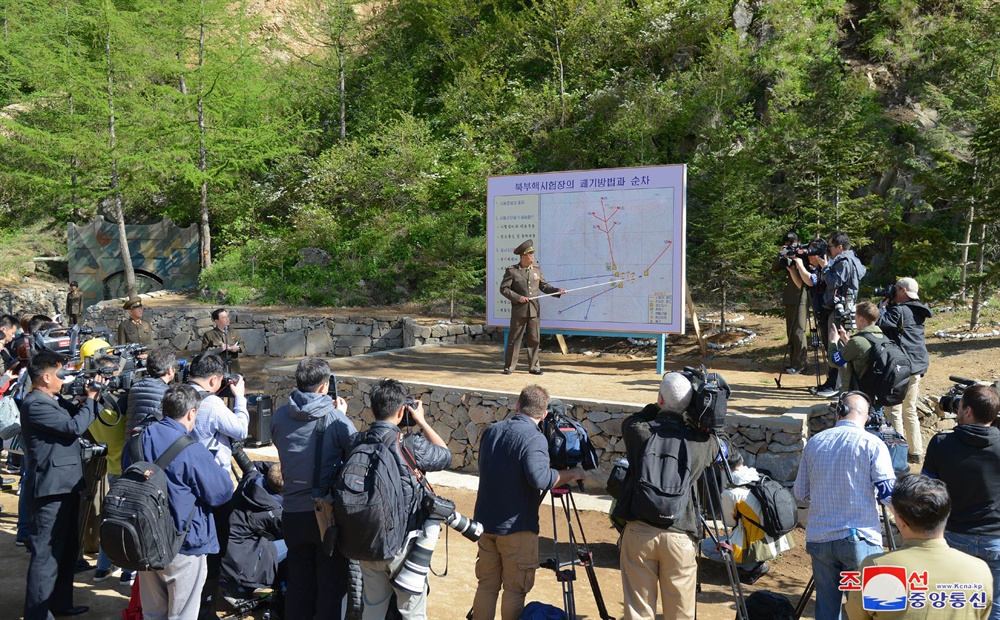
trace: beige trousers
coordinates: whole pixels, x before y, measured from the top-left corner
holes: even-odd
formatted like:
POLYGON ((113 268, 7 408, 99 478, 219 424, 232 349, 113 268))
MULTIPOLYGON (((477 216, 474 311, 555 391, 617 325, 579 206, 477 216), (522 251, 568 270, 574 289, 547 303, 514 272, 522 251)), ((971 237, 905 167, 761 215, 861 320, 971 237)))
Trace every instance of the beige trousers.
POLYGON ((909 379, 909 386, 903 403, 892 406, 889 410, 889 421, 895 430, 903 434, 908 444, 908 451, 910 455, 923 456, 924 451, 917 408, 917 403, 920 393, 920 375, 911 375, 909 379))
POLYGON ((518 620, 523 612, 526 595, 534 585, 535 572, 539 565, 538 552, 538 535, 532 532, 520 532, 504 536, 485 534, 478 540, 479 551, 476 567, 478 585, 473 604, 473 620, 494 620, 497 600, 502 585, 501 620, 518 620))
POLYGON ((638 521, 632 521, 627 524, 623 533, 620 559, 625 609, 623 620, 655 620, 657 596, 662 598, 662 612, 664 620, 685 619, 695 619, 697 566, 696 559, 697 543, 686 534, 672 532, 638 521))

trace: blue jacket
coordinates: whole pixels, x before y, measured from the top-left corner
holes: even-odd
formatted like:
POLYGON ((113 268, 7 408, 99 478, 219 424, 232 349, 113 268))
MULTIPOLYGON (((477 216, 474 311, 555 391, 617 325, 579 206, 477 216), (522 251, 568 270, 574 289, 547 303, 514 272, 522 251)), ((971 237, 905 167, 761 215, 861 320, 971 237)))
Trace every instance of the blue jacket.
POLYGON ((856 300, 860 284, 860 280, 864 278, 867 272, 865 267, 861 263, 852 250, 845 250, 831 261, 822 272, 822 277, 826 284, 826 289, 824 293, 824 305, 827 310, 834 308, 834 297, 838 295, 848 295, 856 300))
POLYGON ((538 509, 545 492, 554 485, 559 473, 551 468, 547 442, 537 423, 528 416, 519 413, 511 418, 492 425, 484 432, 480 445, 479 468, 479 490, 475 507, 475 519, 483 524, 486 534, 505 535, 527 531, 539 533, 538 509))
MULTIPOLYGON (((218 465, 209 451, 201 444, 195 443, 183 450, 166 469, 170 510, 175 526, 180 532, 186 527, 189 514, 192 518, 180 553, 193 556, 218 553, 220 549, 215 522, 209 509, 227 503, 233 494, 233 485, 228 471, 218 465)), ((167 417, 145 429, 140 438, 143 459, 151 462, 165 452, 176 439, 189 432, 179 421, 167 417)), ((123 466, 127 468, 132 462, 131 453, 127 445, 123 455, 123 466)))
POLYGON ((277 449, 284 480, 282 492, 284 511, 288 513, 310 512, 314 510, 312 489, 317 441, 315 431, 317 423, 325 415, 328 419, 328 425, 324 435, 319 487, 324 494, 338 473, 353 444, 353 438, 357 431, 352 421, 342 412, 336 408, 330 396, 312 392, 304 393, 296 390, 291 393, 289 403, 277 410, 272 417, 271 428, 272 439, 277 449))

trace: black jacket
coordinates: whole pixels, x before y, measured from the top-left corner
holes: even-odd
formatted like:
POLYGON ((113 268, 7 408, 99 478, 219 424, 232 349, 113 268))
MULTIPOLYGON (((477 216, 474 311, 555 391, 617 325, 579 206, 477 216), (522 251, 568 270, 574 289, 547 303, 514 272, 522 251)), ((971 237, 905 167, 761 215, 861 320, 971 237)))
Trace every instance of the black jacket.
POLYGON ((253 589, 273 587, 278 566, 277 553, 273 540, 282 538, 281 525, 282 509, 281 500, 264 489, 263 480, 271 463, 265 462, 254 462, 256 469, 252 469, 244 475, 233 496, 233 507, 229 522, 230 528, 227 550, 221 564, 220 581, 253 589))
MULTIPOLYGON (((626 454, 630 468, 613 515, 630 522, 638 519, 631 510, 630 499, 635 493, 635 488, 639 477, 637 473, 641 465, 646 445, 652 434, 649 423, 656 419, 672 419, 680 422, 680 415, 663 411, 654 403, 646 406, 643 410, 628 417, 622 422, 622 435, 625 442, 626 454)), ((719 453, 719 444, 711 435, 686 428, 680 423, 677 430, 687 442, 687 447, 690 463, 692 486, 692 499, 703 473, 712 463, 719 453)), ((695 502, 691 501, 684 516, 666 530, 671 532, 685 533, 693 537, 699 536, 701 530, 695 502)))
POLYGON ((925 321, 932 316, 932 311, 925 305, 916 300, 900 304, 889 304, 876 323, 881 328, 883 333, 902 348, 909 358, 913 375, 924 375, 929 367, 929 359, 926 347, 924 325, 925 321))
POLYGON ((978 425, 958 425, 953 432, 939 433, 932 438, 927 446, 923 468, 923 473, 939 479, 946 483, 952 502, 952 509, 946 525, 946 531, 955 533, 988 536, 1000 536, 1000 478, 997 474, 1000 469, 1000 429, 978 425))
POLYGON ((152 415, 158 421, 162 419, 162 400, 169 385, 160 378, 154 377, 144 377, 133 385, 126 396, 126 437, 130 436, 135 427, 147 417, 152 415))
POLYGON ((88 398, 82 406, 75 405, 61 397, 54 398, 38 390, 34 390, 25 397, 21 407, 21 423, 28 466, 32 468, 34 475, 29 477, 28 499, 41 498, 54 495, 80 492, 83 487, 83 465, 79 439, 96 418, 96 402, 88 398))

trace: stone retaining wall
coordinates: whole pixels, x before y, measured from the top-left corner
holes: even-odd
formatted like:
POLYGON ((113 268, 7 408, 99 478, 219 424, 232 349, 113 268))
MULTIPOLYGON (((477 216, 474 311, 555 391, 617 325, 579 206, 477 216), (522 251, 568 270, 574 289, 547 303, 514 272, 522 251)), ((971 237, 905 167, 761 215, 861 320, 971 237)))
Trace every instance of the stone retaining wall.
MULTIPOLYGON (((408 383, 411 395, 423 401, 428 422, 448 444, 453 454, 452 469, 473 473, 478 472, 479 440, 483 431, 492 423, 512 416, 518 394, 468 389, 428 384, 408 383)), ((748 465, 769 470, 774 478, 788 485, 794 481, 806 436, 806 416, 799 412, 774 417, 740 415, 731 412, 727 417, 727 431, 736 446, 742 449, 748 465)), ((642 406, 626 403, 573 400, 554 395, 567 403, 567 411, 585 427, 597 451, 599 459, 599 470, 588 473, 587 490, 603 493, 606 480, 615 461, 626 454, 621 432, 622 421, 629 415, 640 410, 642 406)), ((348 401, 348 415, 360 430, 368 427, 373 420, 370 409, 370 390, 376 379, 341 377, 338 386, 339 394, 348 401)), ((295 386, 292 375, 273 373, 268 380, 268 393, 276 395, 275 408, 285 404, 295 386)))
MULTIPOLYGON (((431 324, 419 323, 408 317, 377 319, 362 316, 344 317, 311 317, 285 316, 230 306, 229 311, 232 327, 240 330, 248 356, 297 357, 307 356, 336 357, 350 356, 428 344, 460 344, 502 342, 502 330, 478 324, 439 322, 431 324)), ((143 320, 152 324, 156 346, 169 346, 181 352, 196 352, 201 350, 200 335, 212 327, 211 307, 201 306, 158 307, 146 305, 143 320)), ((84 324, 94 327, 108 327, 113 336, 126 313, 121 307, 123 300, 109 300, 87 308, 84 324)), ((140 297, 155 298, 159 294, 154 292, 140 297)))

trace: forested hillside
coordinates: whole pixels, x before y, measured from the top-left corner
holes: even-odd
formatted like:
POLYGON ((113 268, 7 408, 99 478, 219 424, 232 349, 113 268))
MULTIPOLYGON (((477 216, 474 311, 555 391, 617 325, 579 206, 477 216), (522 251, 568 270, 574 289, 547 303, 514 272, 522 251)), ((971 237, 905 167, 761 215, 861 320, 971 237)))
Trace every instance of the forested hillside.
POLYGON ((963 248, 969 248, 973 282, 997 283, 996 239, 1000 207, 1000 4, 994 0, 534 0, 396 0, 367 4, 348 0, 288 0, 251 5, 216 0, 0 0, 0 224, 7 235, 38 221, 87 221, 99 212, 114 217, 119 206, 129 223, 168 215, 183 224, 202 223, 205 286, 223 290, 231 302, 356 304, 451 300, 481 310, 485 276, 485 192, 487 176, 542 171, 679 163, 689 164, 688 260, 690 285, 703 302, 769 299, 777 287, 768 267, 783 233, 794 228, 802 238, 846 229, 873 274, 867 285, 888 283, 895 275, 915 275, 929 296, 943 297, 959 290, 963 248), (301 261, 302 248, 321 248, 331 262, 301 261))

